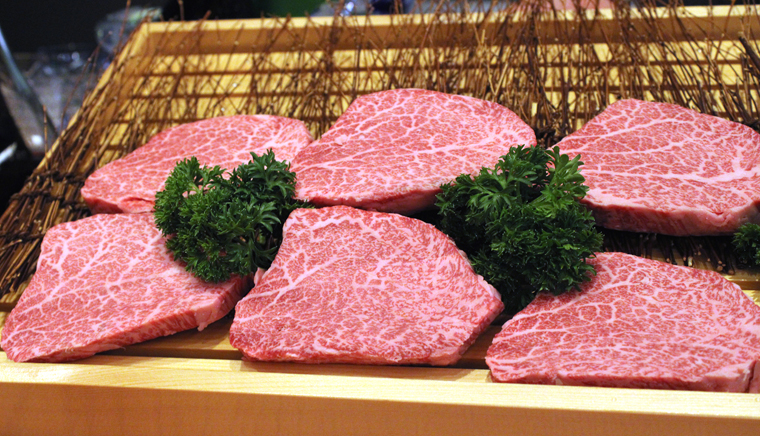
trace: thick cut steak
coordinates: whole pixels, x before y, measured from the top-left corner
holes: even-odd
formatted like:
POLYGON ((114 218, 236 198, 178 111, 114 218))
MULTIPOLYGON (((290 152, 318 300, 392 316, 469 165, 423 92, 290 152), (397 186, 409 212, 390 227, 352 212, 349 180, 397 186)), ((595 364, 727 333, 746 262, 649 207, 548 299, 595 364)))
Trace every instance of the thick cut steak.
POLYGON ((674 105, 623 99, 613 104, 578 131, 568 136, 558 144, 562 151, 572 156, 580 154, 583 162, 582 172, 590 189, 583 202, 590 207, 599 225, 614 229, 675 235, 700 235, 730 233, 746 222, 757 222, 760 218, 758 210, 760 203, 760 134, 743 125, 674 105))
POLYGON ((97 170, 88 177, 81 192, 84 199, 93 213, 136 213, 152 211, 155 201, 155 193, 163 188, 165 180, 179 161, 195 155, 201 165, 216 166, 231 170, 251 159, 250 152, 261 155, 271 148, 277 159, 292 162, 299 149, 313 140, 303 122, 287 118, 263 115, 238 115, 208 119, 174 127, 152 137, 148 143, 122 158, 112 162, 97 170))
POLYGON ((468 97, 415 89, 400 89, 371 94, 357 98, 330 129, 318 140, 303 148, 293 163, 293 169, 297 174, 296 197, 320 205, 345 205, 387 212, 410 213, 428 208, 433 205, 441 184, 449 183, 462 173, 477 174, 483 166, 493 167, 512 145, 537 143, 534 132, 512 112, 499 104, 468 97))
POLYGON ((743 392, 759 392, 760 383, 760 308, 736 286, 714 272, 681 267, 620 253, 602 253, 590 261, 598 272, 591 282, 583 283, 581 292, 575 291, 556 296, 541 294, 525 309, 505 324, 488 351, 486 360, 494 380, 503 382, 743 392))
POLYGON ((424 222, 402 216, 338 206, 320 209, 298 209, 291 214, 284 226, 284 240, 272 265, 249 295, 237 305, 230 336, 231 344, 242 351, 247 360, 294 361, 314 363, 419 364, 445 365, 454 363, 503 308, 498 292, 474 272, 465 256, 446 235, 424 222))
POLYGON ((99 215, 55 226, 48 231, 43 241, 36 272, 17 305, 10 314, 2 331, 2 347, 11 360, 49 362, 68 361, 87 357, 100 352, 197 327, 201 330, 227 313, 250 287, 250 278, 235 278, 222 284, 208 284, 194 277, 175 261, 167 250, 150 214, 118 214, 114 215, 99 215))

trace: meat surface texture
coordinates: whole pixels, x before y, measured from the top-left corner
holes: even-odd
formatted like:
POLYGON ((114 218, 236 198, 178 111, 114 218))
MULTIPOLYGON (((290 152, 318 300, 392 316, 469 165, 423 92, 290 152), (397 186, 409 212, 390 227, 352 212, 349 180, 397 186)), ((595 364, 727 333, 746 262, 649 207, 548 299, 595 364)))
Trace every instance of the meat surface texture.
POLYGON ((148 143, 122 158, 107 164, 90 175, 81 191, 83 198, 93 213, 136 213, 152 211, 155 201, 155 193, 163 189, 165 181, 179 161, 195 155, 201 165, 218 166, 230 170, 251 160, 250 152, 261 155, 271 148, 277 159, 292 162, 300 148, 312 141, 312 136, 301 121, 281 117, 264 115, 238 115, 209 119, 181 125, 166 130, 152 137, 148 143))
POLYGON ((43 241, 36 272, 17 305, 8 317, 2 333, 2 347, 10 359, 17 361, 59 362, 84 358, 100 352, 198 327, 199 331, 229 312, 251 285, 250 278, 236 278, 220 284, 208 284, 194 277, 175 261, 165 247, 160 233, 149 214, 120 214, 116 215, 99 215, 55 226, 48 231, 43 241))
POLYGON ((397 215, 338 206, 320 209, 298 209, 291 214, 284 226, 284 240, 274 261, 252 292, 237 305, 230 336, 231 344, 242 351, 245 359, 267 361, 294 361, 312 363, 413 364, 447 365, 455 362, 503 308, 498 292, 473 271, 467 258, 444 233, 421 221, 397 215))
POLYGON ((679 235, 701 235, 731 233, 746 222, 759 222, 758 209, 760 202, 760 134, 744 125, 670 104, 623 99, 613 104, 578 131, 568 136, 558 144, 562 151, 572 156, 580 154, 583 162, 582 172, 590 189, 583 202, 590 207, 598 224, 611 229, 679 235))
POLYGON ((486 360, 494 380, 503 382, 739 392, 759 392, 760 383, 760 308, 735 285, 714 272, 681 267, 620 253, 604 253, 591 260, 598 273, 593 280, 582 285, 582 289, 557 296, 542 293, 525 309, 505 324, 488 351, 486 360))
POLYGON ((318 140, 303 148, 292 164, 297 176, 296 197, 320 205, 346 205, 365 209, 408 214, 429 208, 433 205, 441 184, 449 183, 462 173, 477 174, 483 166, 493 167, 512 145, 536 143, 535 133, 517 115, 499 104, 468 97, 415 89, 400 89, 371 94, 357 98, 330 129, 318 140))

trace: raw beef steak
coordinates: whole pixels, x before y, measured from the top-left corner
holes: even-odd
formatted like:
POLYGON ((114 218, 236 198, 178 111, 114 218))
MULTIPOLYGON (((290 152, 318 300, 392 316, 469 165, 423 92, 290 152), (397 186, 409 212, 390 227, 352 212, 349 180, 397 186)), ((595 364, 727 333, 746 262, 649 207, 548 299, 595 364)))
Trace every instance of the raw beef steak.
POLYGON ((230 170, 251 160, 250 152, 260 155, 272 148, 278 160, 292 161, 300 148, 313 140, 303 122, 287 118, 263 115, 238 115, 210 119, 177 126, 164 131, 152 137, 148 143, 126 156, 110 163, 91 174, 80 192, 93 213, 136 213, 153 211, 155 193, 163 188, 166 179, 179 161, 195 155, 201 165, 218 166, 230 170))
POLYGON ((511 111, 498 104, 473 98, 415 89, 399 89, 371 94, 356 99, 321 139, 303 148, 293 163, 293 169, 297 174, 296 197, 320 205, 346 205, 387 212, 410 213, 428 208, 433 205, 441 184, 450 182, 463 173, 477 174, 483 166, 494 166, 512 145, 537 143, 534 132, 511 111))
POLYGON ((583 202, 590 207, 599 225, 614 229, 675 235, 698 235, 730 233, 746 222, 757 222, 760 202, 760 134, 746 126, 671 104, 624 100, 613 104, 578 131, 568 136, 558 144, 562 151, 572 156, 580 153, 583 163, 582 172, 590 189, 583 202))
POLYGON ((230 334, 231 344, 242 351, 246 360, 293 361, 313 363, 418 364, 446 365, 454 363, 503 308, 498 292, 474 272, 465 256, 446 235, 425 222, 401 216, 339 206, 321 209, 298 209, 291 214, 284 226, 284 240, 272 265, 249 295, 238 304, 230 334))
POLYGON ((250 278, 236 278, 221 284, 208 284, 194 277, 176 262, 164 246, 160 231, 155 227, 151 214, 119 214, 115 215, 99 215, 55 226, 48 231, 43 241, 37 271, 18 303, 9 316, 2 332, 2 347, 10 359, 18 362, 25 361, 55 362, 79 359, 104 351, 197 327, 201 330, 227 313, 250 287, 250 278))
POLYGON ((556 296, 541 294, 525 309, 505 324, 488 351, 486 360, 494 380, 503 382, 744 392, 759 392, 760 383, 760 308, 736 286, 714 272, 681 267, 620 253, 605 253, 590 261, 598 271, 593 281, 582 284, 582 290, 556 296))

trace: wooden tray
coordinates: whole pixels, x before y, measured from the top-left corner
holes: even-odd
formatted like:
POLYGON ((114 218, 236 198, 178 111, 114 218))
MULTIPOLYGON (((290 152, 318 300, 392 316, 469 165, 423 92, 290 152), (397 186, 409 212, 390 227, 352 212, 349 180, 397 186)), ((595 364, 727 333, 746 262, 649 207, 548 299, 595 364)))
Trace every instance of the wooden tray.
MULTIPOLYGON (((738 32, 755 45, 760 27, 756 12, 731 8, 666 9, 641 11, 554 12, 538 20, 527 8, 501 14, 305 19, 191 23, 154 23, 141 26, 87 100, 85 108, 41 166, 42 170, 85 174, 141 144, 150 135, 173 124, 217 115, 244 112, 272 113, 304 119, 316 136, 323 132, 356 95, 390 87, 417 86, 488 97, 514 109, 534 127, 570 131, 592 116, 601 106, 620 97, 637 96, 677 102, 747 123, 758 116, 758 92, 748 51, 743 51, 738 32), (537 73, 497 72, 500 57, 507 48, 516 53, 523 43, 537 54, 521 53, 517 63, 537 73), (673 75, 679 75, 703 86, 674 86, 673 75), (617 58, 625 50, 645 55, 638 61, 617 58), (530 27, 529 38, 541 37, 542 43, 526 42, 524 35, 530 27), (734 92, 738 103, 724 97, 734 92), (89 140, 97 146, 80 146, 89 140)), ((491 383, 483 358, 497 327, 484 334, 454 368, 243 363, 228 341, 229 320, 221 320, 201 332, 185 332, 69 364, 17 364, 0 354, 0 434, 201 434, 407 434, 560 435, 707 434, 758 435, 760 427, 760 395, 501 384, 491 383)), ((6 252, 28 242, 28 253, 35 251, 34 239, 53 224, 85 215, 76 201, 54 200, 55 205, 6 252)), ((10 262, 5 267, 19 280, 5 297, 0 324, 19 296, 34 267, 10 262)), ((44 179, 42 171, 29 184, 59 196, 76 195, 80 181, 44 179)), ((734 271, 727 276, 760 304, 760 277, 755 271, 734 271)), ((23 194, 23 208, 42 207, 34 194, 23 194)), ((711 268, 710 261, 696 259, 697 266, 711 268)))

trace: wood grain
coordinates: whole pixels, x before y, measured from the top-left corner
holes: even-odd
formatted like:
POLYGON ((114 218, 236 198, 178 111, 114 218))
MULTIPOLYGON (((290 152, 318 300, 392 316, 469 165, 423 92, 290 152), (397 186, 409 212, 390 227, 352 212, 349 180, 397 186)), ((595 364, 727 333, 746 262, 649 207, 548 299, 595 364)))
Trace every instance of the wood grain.
POLYGON ((80 434, 249 434, 380 434, 409 435, 427 434, 456 435, 476 433, 485 435, 692 434, 756 435, 760 409, 757 395, 500 384, 486 383, 487 371, 425 368, 395 368, 386 376, 370 376, 366 367, 257 364, 216 360, 97 356, 77 364, 20 364, 9 362, 0 353, 0 381, 4 395, 14 395, 15 400, 0 409, 0 425, 11 434, 80 434), (44 416, 44 419, 19 420, 18 416, 44 416))

